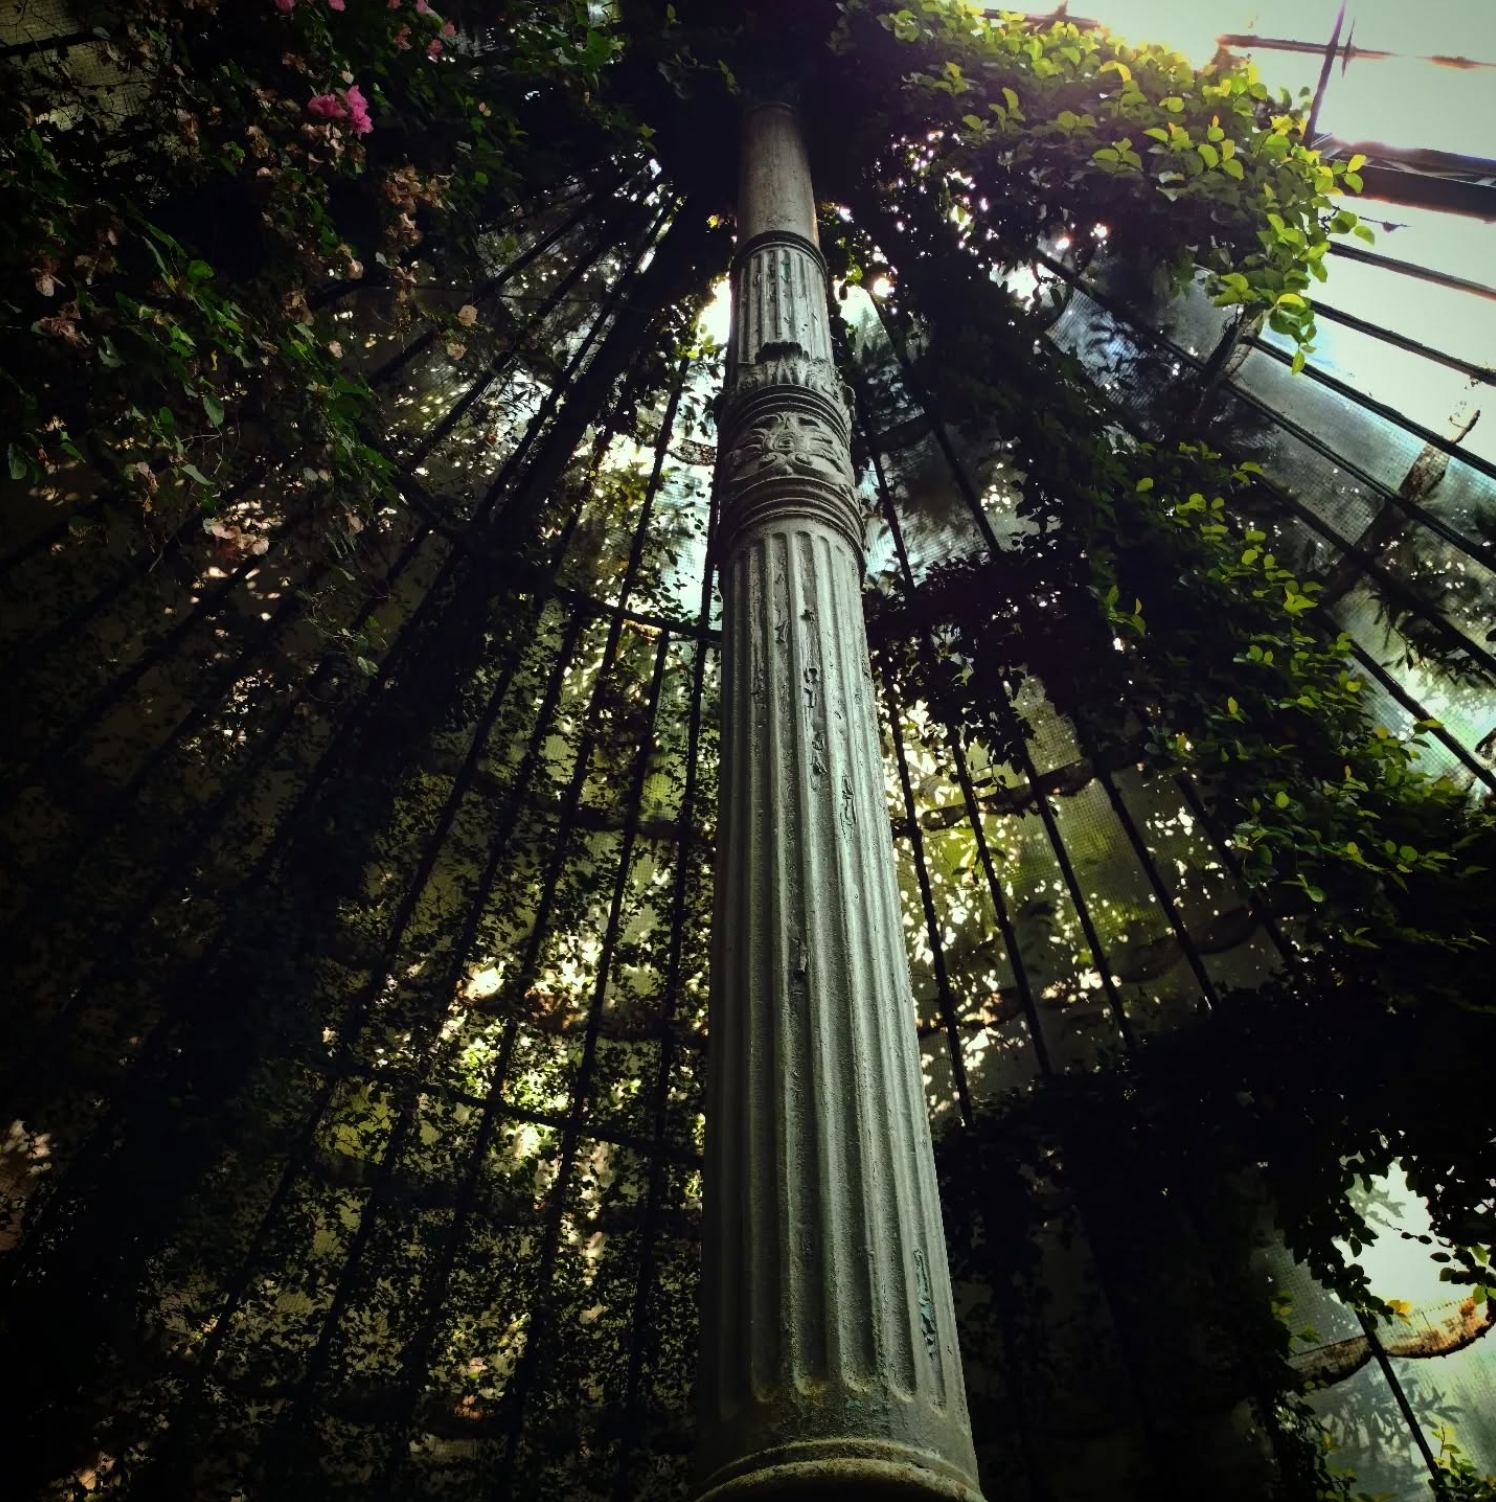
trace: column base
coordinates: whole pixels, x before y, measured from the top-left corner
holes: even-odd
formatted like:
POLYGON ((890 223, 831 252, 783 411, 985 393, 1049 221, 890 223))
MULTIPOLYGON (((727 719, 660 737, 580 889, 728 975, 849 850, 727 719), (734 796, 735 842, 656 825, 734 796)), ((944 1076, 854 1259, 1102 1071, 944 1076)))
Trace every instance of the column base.
POLYGON ((849 1439, 802 1442, 764 1451, 715 1472, 696 1495, 696 1502, 851 1502, 978 1502, 984 1502, 977 1486, 932 1454, 894 1443, 879 1443, 849 1439))

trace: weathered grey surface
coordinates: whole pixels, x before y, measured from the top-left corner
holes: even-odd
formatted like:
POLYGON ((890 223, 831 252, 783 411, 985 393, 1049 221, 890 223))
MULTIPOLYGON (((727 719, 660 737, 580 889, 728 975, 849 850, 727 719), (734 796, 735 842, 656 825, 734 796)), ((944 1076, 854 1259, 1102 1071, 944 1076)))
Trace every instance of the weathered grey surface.
POLYGON ((862 527, 848 454, 848 415, 830 356, 824 266, 815 245, 810 175, 793 113, 765 105, 747 114, 732 344, 722 422, 719 553, 724 607, 724 721, 711 1014, 699 1459, 705 1497, 978 1497, 928 1130, 860 596, 862 527))

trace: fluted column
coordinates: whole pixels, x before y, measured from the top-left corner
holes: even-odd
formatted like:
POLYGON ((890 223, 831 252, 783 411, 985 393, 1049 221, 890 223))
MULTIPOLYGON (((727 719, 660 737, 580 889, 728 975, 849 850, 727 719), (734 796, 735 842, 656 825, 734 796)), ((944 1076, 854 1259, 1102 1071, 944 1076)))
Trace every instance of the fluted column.
POLYGON ((774 104, 746 113, 733 324, 720 431, 718 556, 723 594, 723 736, 711 1006, 698 1458, 703 1498, 978 1498, 925 1104, 861 605, 862 529, 849 457, 849 416, 832 360, 809 169, 794 113, 774 104))

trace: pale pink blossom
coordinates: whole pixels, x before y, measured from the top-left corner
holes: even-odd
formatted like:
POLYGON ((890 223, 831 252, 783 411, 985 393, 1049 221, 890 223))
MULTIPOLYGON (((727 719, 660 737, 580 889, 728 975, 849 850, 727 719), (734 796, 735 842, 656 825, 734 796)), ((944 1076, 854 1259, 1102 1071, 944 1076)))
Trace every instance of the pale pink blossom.
POLYGON ((346 0, 328 0, 330 10, 342 12, 346 9, 346 0))
POLYGON ((455 23, 447 21, 442 28, 441 34, 445 37, 451 38, 456 35, 455 23))
POLYGON ((457 322, 464 327, 472 327, 477 320, 478 312, 474 305, 466 304, 459 309, 456 315, 457 322))
POLYGON ((442 50, 442 44, 440 40, 433 38, 429 44, 427 50, 427 56, 433 59, 438 57, 442 50))
POLYGON ((410 46, 410 26, 406 24, 400 26, 393 40, 396 47, 402 50, 408 50, 410 46))
POLYGON ((276 7, 285 14, 291 12, 295 4, 295 0, 274 0, 276 7))
POLYGON ((446 347, 446 351, 449 357, 453 360, 460 360, 466 355, 466 346, 458 342, 449 342, 446 347))
POLYGON ((415 9, 418 14, 426 15, 431 13, 428 0, 415 0, 415 9))

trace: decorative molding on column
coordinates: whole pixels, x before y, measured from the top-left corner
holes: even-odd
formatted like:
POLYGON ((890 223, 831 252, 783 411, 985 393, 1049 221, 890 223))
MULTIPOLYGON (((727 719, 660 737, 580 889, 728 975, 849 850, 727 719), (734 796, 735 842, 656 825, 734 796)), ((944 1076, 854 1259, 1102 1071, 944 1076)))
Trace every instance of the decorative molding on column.
POLYGON ((747 114, 740 224, 756 229, 735 260, 728 380, 719 412, 718 542, 723 600, 723 733, 711 1006, 699 1451, 703 1502, 808 1498, 831 1502, 878 1497, 980 1502, 949 1285, 861 601, 863 524, 850 457, 850 416, 830 350, 824 261, 815 245, 808 168, 792 113, 775 106, 747 114))
MULTIPOLYGON (((848 449, 846 413, 835 400, 809 385, 750 386, 728 402, 730 427, 725 424, 723 456, 718 475, 720 516, 719 557, 730 558, 739 538, 753 528, 792 516, 813 518, 840 533, 860 558, 863 538, 862 510, 857 500, 848 449)), ((798 374, 803 367, 787 361, 781 363, 798 374)))

